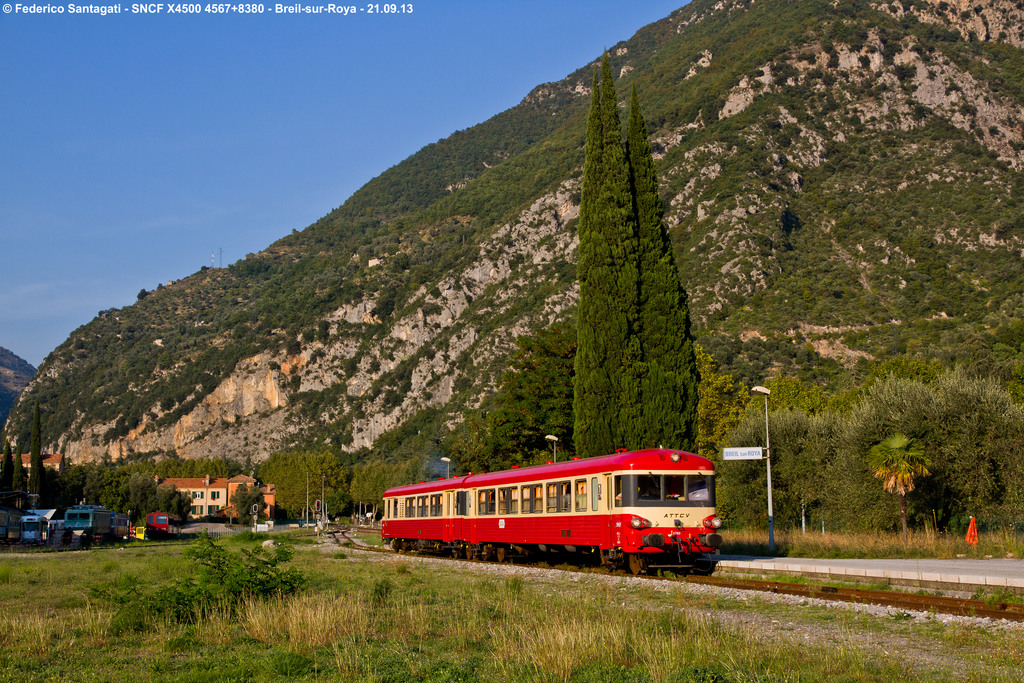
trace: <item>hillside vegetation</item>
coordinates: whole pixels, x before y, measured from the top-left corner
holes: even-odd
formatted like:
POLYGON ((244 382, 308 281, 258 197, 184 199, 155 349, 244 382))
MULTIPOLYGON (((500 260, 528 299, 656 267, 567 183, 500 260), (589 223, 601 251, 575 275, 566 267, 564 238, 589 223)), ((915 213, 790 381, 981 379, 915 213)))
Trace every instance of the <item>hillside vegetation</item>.
MULTIPOLYGON (((853 2, 816 0, 697 0, 608 50, 619 94, 638 90, 657 160, 662 198, 699 343, 722 370, 748 385, 785 375, 832 396, 855 390, 895 361, 964 365, 1007 382, 1024 358, 1024 24, 1024 4, 1018 0, 853 2)), ((576 236, 585 120, 594 63, 557 82, 538 86, 516 107, 427 147, 368 183, 328 216, 223 269, 208 269, 146 294, 130 307, 102 312, 51 353, 13 411, 7 432, 12 441, 27 444, 34 401, 44 410, 44 443, 78 461, 133 455, 223 456, 258 461, 291 447, 326 448, 358 460, 372 451, 387 459, 401 449, 437 456, 449 431, 472 409, 487 408, 520 336, 575 317, 576 236)))

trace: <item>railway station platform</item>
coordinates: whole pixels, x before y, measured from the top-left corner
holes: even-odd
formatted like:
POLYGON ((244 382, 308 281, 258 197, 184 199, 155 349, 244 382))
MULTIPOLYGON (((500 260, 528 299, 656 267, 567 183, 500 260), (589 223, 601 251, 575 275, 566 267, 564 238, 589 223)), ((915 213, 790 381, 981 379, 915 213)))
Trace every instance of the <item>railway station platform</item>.
POLYGON ((1024 592, 1024 559, 830 559, 782 558, 720 555, 716 572, 721 574, 794 575, 821 580, 833 580, 866 583, 882 582, 894 585, 927 588, 940 588, 973 592, 980 588, 1004 588, 1024 592))

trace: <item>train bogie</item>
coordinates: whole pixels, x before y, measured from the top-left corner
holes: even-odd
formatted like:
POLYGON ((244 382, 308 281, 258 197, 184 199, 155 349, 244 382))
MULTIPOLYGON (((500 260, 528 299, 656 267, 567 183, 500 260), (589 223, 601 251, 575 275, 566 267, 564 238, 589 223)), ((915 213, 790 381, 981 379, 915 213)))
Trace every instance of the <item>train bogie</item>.
POLYGON ((714 507, 714 472, 710 461, 685 452, 653 449, 505 471, 453 478, 391 489, 385 493, 385 513, 382 536, 397 549, 435 548, 470 557, 503 561, 509 557, 542 553, 593 561, 639 573, 658 568, 709 573, 715 566, 711 554, 721 542, 714 507))

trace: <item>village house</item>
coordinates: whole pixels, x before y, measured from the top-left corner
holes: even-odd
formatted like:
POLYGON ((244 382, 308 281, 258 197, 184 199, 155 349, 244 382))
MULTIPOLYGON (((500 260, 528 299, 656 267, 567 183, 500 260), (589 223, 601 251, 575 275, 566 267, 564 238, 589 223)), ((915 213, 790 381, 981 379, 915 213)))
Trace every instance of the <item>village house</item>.
MULTIPOLYGON (((167 484, 174 485, 178 491, 186 493, 192 500, 190 517, 227 516, 231 514, 231 510, 225 510, 232 505, 232 498, 236 490, 243 485, 251 487, 260 485, 257 480, 247 475, 240 474, 229 479, 221 477, 211 479, 208 475, 202 478, 154 478, 158 485, 167 484)), ((260 486, 266 508, 263 512, 270 518, 274 518, 276 499, 276 486, 272 484, 260 486)), ((235 516, 248 514, 248 511, 236 511, 235 516)))
MULTIPOLYGON (((54 470, 59 474, 63 474, 66 468, 65 459, 64 454, 50 454, 42 453, 43 466, 54 470)), ((26 453, 21 455, 23 471, 27 474, 31 469, 31 454, 26 453)))

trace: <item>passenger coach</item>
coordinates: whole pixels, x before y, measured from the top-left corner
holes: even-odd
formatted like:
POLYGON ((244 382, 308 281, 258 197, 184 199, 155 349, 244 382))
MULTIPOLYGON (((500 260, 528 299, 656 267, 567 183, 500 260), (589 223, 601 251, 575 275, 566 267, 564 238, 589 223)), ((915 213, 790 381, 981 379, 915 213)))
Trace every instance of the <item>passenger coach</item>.
POLYGON ((661 568, 706 574, 715 569, 711 555, 721 543, 720 521, 715 514, 714 469, 710 460, 683 451, 652 449, 482 474, 475 474, 393 488, 385 492, 382 536, 394 549, 446 551, 469 558, 504 560, 511 555, 524 556, 540 552, 593 556, 609 567, 626 567, 634 574, 661 568))

